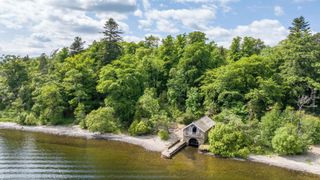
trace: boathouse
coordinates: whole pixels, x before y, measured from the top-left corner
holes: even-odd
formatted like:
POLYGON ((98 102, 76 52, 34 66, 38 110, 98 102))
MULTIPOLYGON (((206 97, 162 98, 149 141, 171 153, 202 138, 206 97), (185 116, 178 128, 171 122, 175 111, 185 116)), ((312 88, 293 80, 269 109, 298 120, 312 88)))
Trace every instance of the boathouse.
POLYGON ((205 143, 206 142, 208 137, 208 133, 211 128, 215 126, 215 122, 207 116, 205 116, 190 124, 183 129, 183 141, 192 146, 198 146, 205 143))

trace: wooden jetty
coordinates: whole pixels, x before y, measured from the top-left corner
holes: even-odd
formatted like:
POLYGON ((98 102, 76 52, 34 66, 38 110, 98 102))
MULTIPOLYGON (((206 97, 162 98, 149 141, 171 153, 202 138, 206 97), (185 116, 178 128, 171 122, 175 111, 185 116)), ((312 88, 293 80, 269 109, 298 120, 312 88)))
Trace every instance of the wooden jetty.
POLYGON ((161 153, 161 157, 169 159, 178 152, 182 149, 187 145, 187 142, 184 141, 180 139, 180 140, 177 141, 171 145, 165 150, 161 153))

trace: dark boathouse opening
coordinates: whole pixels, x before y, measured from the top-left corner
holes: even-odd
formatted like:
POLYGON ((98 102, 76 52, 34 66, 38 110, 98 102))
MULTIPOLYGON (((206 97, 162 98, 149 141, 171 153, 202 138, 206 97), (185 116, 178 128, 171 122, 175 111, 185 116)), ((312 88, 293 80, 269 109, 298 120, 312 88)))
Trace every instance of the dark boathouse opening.
POLYGON ((199 145, 199 143, 197 139, 193 138, 191 138, 188 143, 189 147, 190 146, 198 147, 199 145))

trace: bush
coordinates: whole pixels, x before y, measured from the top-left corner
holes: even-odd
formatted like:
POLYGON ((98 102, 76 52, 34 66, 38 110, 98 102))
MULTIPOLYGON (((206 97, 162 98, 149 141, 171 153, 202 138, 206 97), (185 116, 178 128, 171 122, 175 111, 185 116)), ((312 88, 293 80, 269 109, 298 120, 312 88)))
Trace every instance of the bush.
POLYGON ((249 151, 248 147, 252 145, 252 140, 250 136, 248 136, 244 129, 243 130, 244 124, 240 121, 231 121, 227 124, 219 123, 209 132, 209 141, 210 145, 209 150, 213 153, 219 155, 223 157, 241 157, 245 158, 249 155, 249 151))
POLYGON ((191 113, 186 113, 188 112, 182 114, 182 115, 177 118, 177 122, 181 123, 186 125, 189 124, 195 120, 195 116, 191 113))
POLYGON ((143 135, 147 134, 151 132, 151 128, 148 123, 142 120, 140 121, 136 120, 130 125, 129 130, 128 130, 131 135, 143 135))
POLYGON ((234 113, 233 112, 232 110, 228 109, 224 109, 222 112, 214 116, 214 121, 226 123, 228 123, 233 120, 241 121, 241 117, 238 115, 234 113))
POLYGON ((92 111, 86 116, 85 120, 85 124, 89 130, 89 131, 94 132, 99 132, 103 133, 110 132, 114 132, 118 130, 118 125, 116 120, 114 116, 114 112, 113 108, 109 107, 102 107, 100 108, 92 111))
POLYGON ((17 119, 17 123, 23 125, 37 125, 39 124, 39 120, 35 117, 34 113, 29 113, 29 114, 25 112, 23 112, 19 114, 17 119))
POLYGON ((80 123, 83 122, 83 121, 85 118, 86 117, 85 106, 83 103, 79 103, 77 107, 74 111, 75 116, 76 120, 76 123, 80 123))
POLYGON ((279 106, 277 105, 275 105, 272 109, 272 110, 266 113, 261 119, 261 127, 260 125, 261 131, 261 138, 265 146, 270 147, 272 146, 271 141, 275 134, 275 131, 285 123, 283 118, 281 117, 283 116, 279 106))
POLYGON ((158 133, 158 137, 159 136, 161 140, 168 140, 169 138, 169 134, 167 130, 160 129, 158 133))
POLYGON ((305 115, 302 121, 303 126, 303 130, 310 138, 312 143, 315 144, 320 144, 320 119, 316 117, 308 115, 305 115))
POLYGON ((39 124, 38 120, 33 113, 31 113, 26 116, 24 124, 27 125, 38 125, 39 124))
POLYGON ((308 149, 308 145, 310 141, 307 137, 307 136, 303 134, 299 134, 296 127, 292 124, 289 123, 283 127, 278 128, 275 133, 275 135, 272 140, 272 147, 275 151, 276 152, 282 155, 289 155, 300 154, 304 152, 308 149))
POLYGON ((17 120, 17 122, 18 124, 25 125, 25 122, 27 114, 28 113, 22 112, 18 115, 17 120))

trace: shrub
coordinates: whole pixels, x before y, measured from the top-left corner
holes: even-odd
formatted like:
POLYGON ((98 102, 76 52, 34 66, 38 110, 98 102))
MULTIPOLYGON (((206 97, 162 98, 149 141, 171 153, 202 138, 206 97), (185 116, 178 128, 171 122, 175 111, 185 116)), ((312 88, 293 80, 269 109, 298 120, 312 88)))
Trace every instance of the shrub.
POLYGON ((89 131, 94 132, 100 132, 104 133, 109 132, 114 132, 118 130, 118 127, 117 122, 114 116, 114 112, 113 108, 109 107, 102 107, 100 108, 92 111, 86 116, 85 120, 85 124, 89 130, 89 131))
POLYGON ((271 141, 275 134, 275 131, 285 123, 283 118, 282 117, 282 112, 280 111, 280 107, 277 105, 275 105, 272 109, 272 110, 266 113, 261 119, 261 127, 260 125, 261 131, 261 138, 263 142, 264 145, 268 147, 271 147, 271 141))
POLYGON ((276 152, 282 155, 289 155, 300 154, 304 152, 308 149, 308 145, 310 141, 307 137, 307 136, 303 134, 299 134, 296 127, 292 124, 289 123, 283 127, 278 128, 275 133, 275 135, 272 140, 272 147, 275 151, 276 152))
POLYGON ((76 120, 76 123, 80 123, 83 122, 83 121, 85 118, 86 117, 85 106, 83 103, 79 103, 77 107, 74 112, 76 120))
POLYGON ((160 129, 158 133, 158 137, 159 136, 161 140, 168 140, 169 138, 169 134, 167 130, 160 129))
POLYGON ((25 125, 25 122, 27 114, 28 113, 22 112, 18 115, 17 120, 17 122, 18 124, 25 125))
POLYGON ((320 142, 320 119, 316 117, 308 115, 305 115, 302 121, 303 125, 303 130, 310 138, 313 144, 319 144, 320 142))
POLYGON ((184 113, 180 116, 177 118, 177 122, 181 123, 186 125, 189 124, 195 120, 195 116, 191 113, 185 112, 187 113, 184 113))
POLYGON ((146 88, 143 95, 140 97, 137 103, 136 107, 135 118, 139 119, 144 118, 150 118, 154 115, 158 113, 160 111, 160 107, 158 99, 156 97, 156 90, 152 88, 151 89, 147 88, 146 88))
POLYGON ((33 113, 31 113, 26 116, 24 124, 27 125, 38 125, 39 124, 38 120, 33 113))
POLYGON ((153 129, 157 130, 158 129, 166 129, 168 127, 170 119, 165 111, 161 110, 163 111, 158 112, 158 113, 151 117, 151 119, 149 119, 149 121, 152 125, 153 129))
POLYGON ((209 141, 210 145, 209 150, 213 153, 219 155, 223 157, 242 157, 246 158, 249 154, 250 151, 249 151, 248 147, 252 144, 252 140, 251 139, 244 130, 243 128, 244 124, 240 121, 231 121, 227 124, 219 123, 209 132, 209 141))
POLYGON ((238 115, 234 113, 233 112, 232 110, 228 109, 222 109, 224 110, 220 113, 214 116, 214 120, 218 122, 228 123, 233 120, 241 121, 241 117, 238 115))
POLYGON ((129 133, 132 135, 144 135, 150 133, 151 129, 151 128, 148 123, 143 120, 140 121, 136 120, 130 125, 129 129, 129 133))

